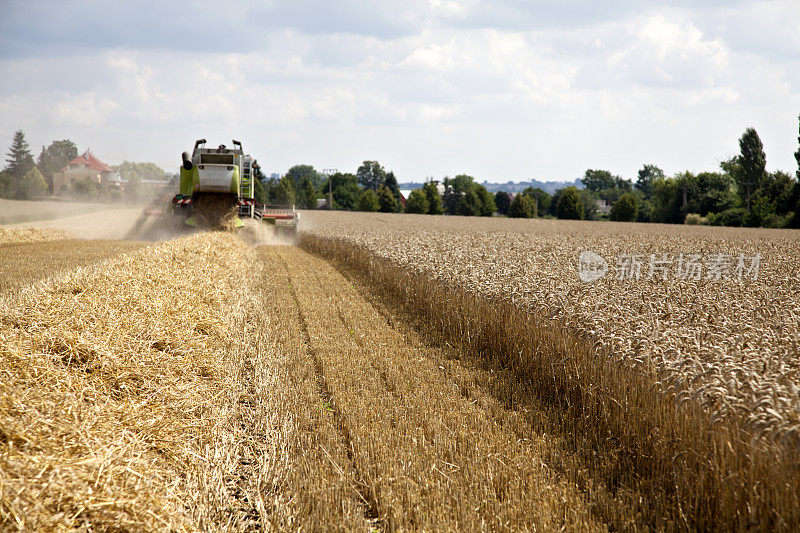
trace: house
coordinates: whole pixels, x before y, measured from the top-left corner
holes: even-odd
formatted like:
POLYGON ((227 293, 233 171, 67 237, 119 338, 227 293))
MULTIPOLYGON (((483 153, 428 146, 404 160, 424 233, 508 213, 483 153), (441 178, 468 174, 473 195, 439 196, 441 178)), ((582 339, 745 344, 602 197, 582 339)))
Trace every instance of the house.
POLYGON ((68 186, 75 180, 87 179, 96 180, 98 183, 119 181, 117 174, 107 165, 94 156, 89 149, 71 161, 59 172, 53 173, 53 194, 58 195, 64 187, 68 186))
POLYGON ((598 214, 610 214, 611 210, 611 206, 607 199, 597 198, 595 201, 596 210, 598 214))

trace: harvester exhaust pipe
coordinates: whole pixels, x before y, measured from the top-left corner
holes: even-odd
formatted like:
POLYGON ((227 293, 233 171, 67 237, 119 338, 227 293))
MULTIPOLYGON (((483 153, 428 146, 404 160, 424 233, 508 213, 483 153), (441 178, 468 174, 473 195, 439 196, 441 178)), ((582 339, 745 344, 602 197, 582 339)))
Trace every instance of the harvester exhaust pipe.
POLYGON ((183 168, 187 170, 192 170, 193 166, 189 153, 185 151, 182 154, 183 168))

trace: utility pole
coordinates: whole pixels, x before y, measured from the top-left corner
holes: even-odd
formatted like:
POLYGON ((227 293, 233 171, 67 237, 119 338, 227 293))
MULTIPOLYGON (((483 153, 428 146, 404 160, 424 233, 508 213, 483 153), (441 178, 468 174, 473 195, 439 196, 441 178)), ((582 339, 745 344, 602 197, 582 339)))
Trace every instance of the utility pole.
POLYGON ((338 169, 323 169, 323 174, 327 175, 329 184, 328 204, 329 210, 332 210, 333 201, 332 192, 332 175, 338 173, 338 169))

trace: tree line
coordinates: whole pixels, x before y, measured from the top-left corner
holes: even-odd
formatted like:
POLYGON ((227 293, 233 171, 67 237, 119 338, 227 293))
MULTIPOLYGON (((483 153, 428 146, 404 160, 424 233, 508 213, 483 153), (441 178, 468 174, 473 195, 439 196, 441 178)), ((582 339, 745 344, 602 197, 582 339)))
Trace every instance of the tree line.
MULTIPOLYGON (((78 156, 77 144, 68 139, 52 141, 47 147, 43 146, 37 158, 33 157, 23 131, 18 130, 14 134, 6 159, 6 166, 0 173, 0 198, 28 200, 52 194, 54 189, 53 174, 61 171, 70 162, 78 156)), ((142 179, 162 179, 166 173, 154 163, 138 163, 125 161, 121 164, 110 166, 126 184, 124 191, 117 185, 106 183, 101 183, 89 178, 76 179, 62 189, 59 195, 86 200, 139 200, 143 194, 142 179)))
MULTIPOLYGON (((684 171, 669 177, 656 165, 646 164, 639 170, 636 181, 628 180, 603 169, 587 169, 581 179, 582 188, 567 186, 551 194, 540 188, 529 187, 514 195, 503 191, 492 194, 471 176, 463 174, 437 181, 429 180, 420 188, 412 190, 407 199, 402 197, 396 176, 377 161, 364 161, 354 173, 336 172, 330 175, 320 173, 310 165, 295 165, 283 176, 265 179, 257 160, 253 163, 256 201, 272 204, 294 204, 307 209, 317 209, 319 199, 327 199, 328 191, 332 191, 333 209, 347 210, 478 216, 539 217, 548 218, 701 224, 733 226, 800 227, 800 149, 794 154, 799 168, 794 175, 781 171, 767 172, 763 145, 755 129, 748 127, 739 140, 739 154, 721 163, 717 171, 695 173, 684 171)), ((23 132, 16 131, 0 179, 0 198, 30 199, 53 191, 52 176, 78 155, 77 147, 71 140, 57 140, 42 149, 37 159, 33 158, 23 132)), ((141 192, 141 180, 163 177, 164 171, 152 163, 126 162, 112 167, 126 183, 125 195, 136 198, 141 192)), ((75 180, 65 193, 74 197, 119 199, 120 192, 91 180, 75 180)))
POLYGON ((529 187, 516 195, 502 191, 492 194, 469 175, 446 176, 441 182, 429 180, 420 188, 412 190, 403 207, 396 177, 376 161, 364 161, 355 174, 338 172, 330 176, 321 175, 310 165, 295 165, 282 177, 265 181, 261 193, 265 203, 292 203, 308 209, 317 209, 317 199, 326 197, 330 185, 332 192, 334 209, 349 210, 478 216, 498 215, 520 218, 548 218, 622 221, 760 227, 800 227, 800 147, 795 154, 799 169, 792 175, 783 171, 767 172, 763 145, 755 129, 748 127, 739 140, 739 154, 721 163, 719 170, 696 173, 685 171, 669 177, 656 165, 646 164, 638 171, 636 181, 628 180, 603 169, 587 169, 581 179, 582 188, 567 186, 551 194, 539 188, 529 187))

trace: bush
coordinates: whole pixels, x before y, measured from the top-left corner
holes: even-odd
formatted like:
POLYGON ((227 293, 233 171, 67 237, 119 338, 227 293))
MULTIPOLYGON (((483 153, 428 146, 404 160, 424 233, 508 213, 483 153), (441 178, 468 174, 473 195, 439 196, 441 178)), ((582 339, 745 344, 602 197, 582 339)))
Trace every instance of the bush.
POLYGON ((785 216, 781 216, 776 214, 771 214, 764 218, 763 223, 763 227, 768 228, 784 228, 789 227, 791 219, 794 213, 790 213, 785 216))
POLYGON ((717 214, 713 218, 713 225, 720 226, 726 226, 741 227, 747 212, 746 208, 732 208, 723 211, 717 214))
POLYGON ((536 203, 534 199, 522 193, 517 193, 514 198, 509 207, 508 216, 514 218, 532 218, 536 213, 536 203))
POLYGON ((47 183, 38 168, 34 167, 23 176, 20 182, 17 192, 17 198, 24 200, 28 200, 38 196, 44 195, 48 189, 47 183))
POLYGON ((92 178, 87 177, 85 178, 72 180, 70 190, 73 196, 88 199, 95 199, 99 197, 100 193, 100 184, 92 178))
POLYGON ((10 199, 16 197, 16 183, 11 173, 6 171, 0 171, 0 198, 6 198, 10 199))
POLYGON ((688 213, 685 218, 684 223, 687 225, 697 225, 701 224, 704 219, 699 214, 695 213, 688 213))
POLYGON ((368 189, 360 196, 358 207, 360 211, 373 212, 377 212, 380 208, 379 200, 378 197, 372 189, 368 189))
POLYGON ((393 213, 398 211, 398 203, 392 191, 387 186, 382 186, 378 194, 379 211, 386 213, 393 213))
POLYGON ((411 191, 406 202, 405 212, 407 213, 426 214, 429 209, 428 199, 422 189, 415 189, 411 191))
POLYGON ((580 220, 584 218, 584 207, 582 199, 577 188, 573 186, 570 186, 563 190, 558 202, 556 210, 556 214, 559 219, 573 219, 580 220))
POLYGON ((624 193, 613 205, 610 214, 610 220, 617 221, 631 222, 636 221, 638 214, 638 204, 636 199, 631 193, 624 193))
POLYGON ((653 218, 654 208, 652 201, 648 200, 644 200, 641 204, 638 215, 637 220, 639 222, 651 222, 653 218))
POLYGON ((498 191, 495 195, 494 199, 497 210, 499 214, 504 215, 508 215, 510 207, 511 201, 507 192, 503 191, 498 191))

